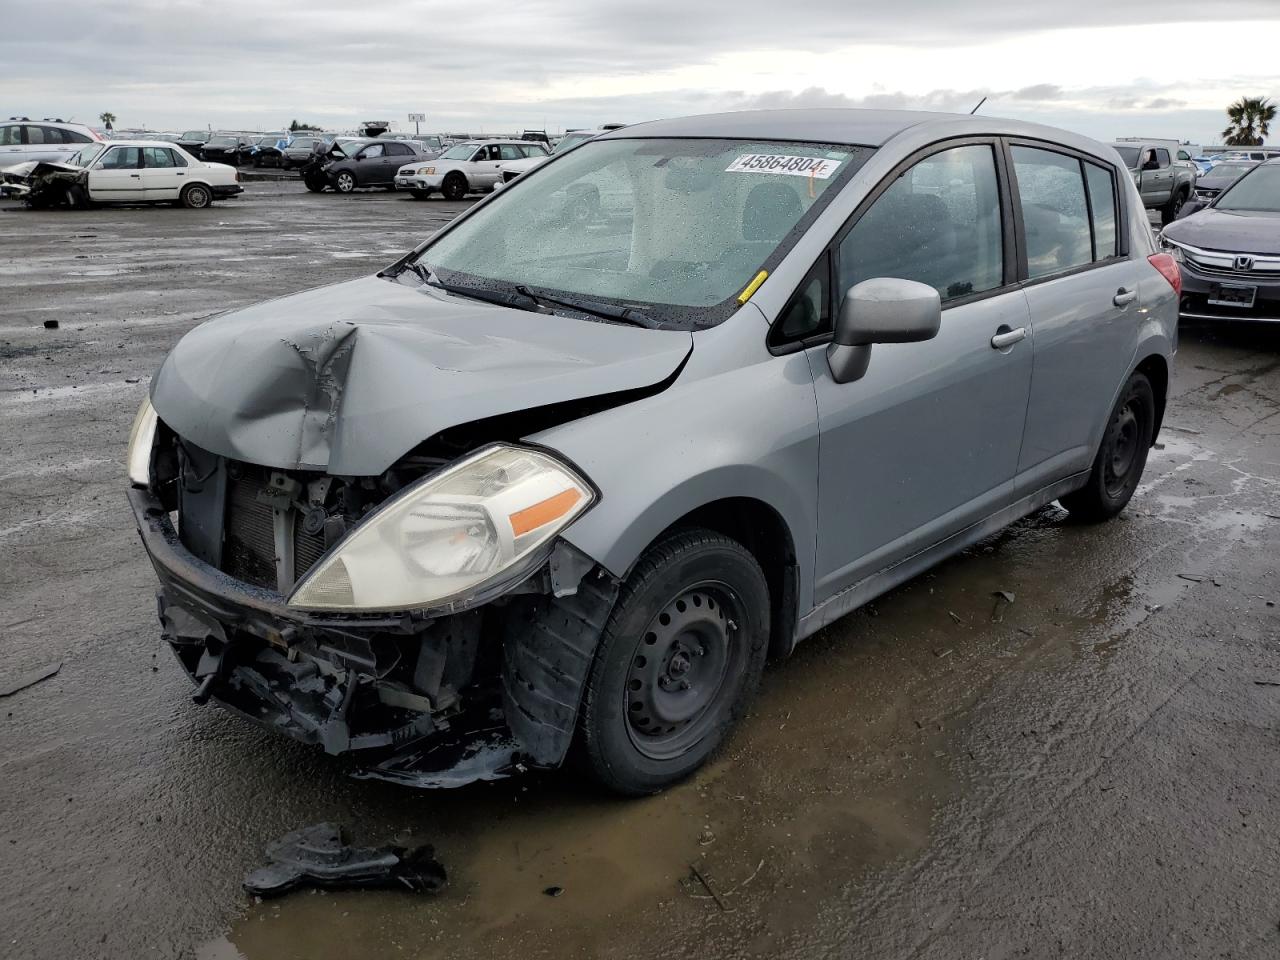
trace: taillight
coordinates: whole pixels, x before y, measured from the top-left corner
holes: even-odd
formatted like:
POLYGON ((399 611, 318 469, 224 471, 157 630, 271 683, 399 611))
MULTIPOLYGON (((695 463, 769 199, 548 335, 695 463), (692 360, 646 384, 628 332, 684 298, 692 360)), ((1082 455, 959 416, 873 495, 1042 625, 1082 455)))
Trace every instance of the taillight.
POLYGON ((1173 256, 1167 253, 1158 253, 1147 257, 1150 263, 1170 284, 1174 290, 1176 296, 1180 297, 1182 289, 1182 279, 1179 266, 1173 256))

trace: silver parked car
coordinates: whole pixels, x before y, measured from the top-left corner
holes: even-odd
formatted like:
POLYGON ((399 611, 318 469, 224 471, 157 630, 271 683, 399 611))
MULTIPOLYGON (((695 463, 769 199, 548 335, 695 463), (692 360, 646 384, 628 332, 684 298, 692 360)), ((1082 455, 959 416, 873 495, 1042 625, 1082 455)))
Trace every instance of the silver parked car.
POLYGON ((135 423, 127 458, 137 525, 160 580, 161 630, 204 701, 210 699, 290 737, 354 757, 364 774, 420 786, 452 785, 562 763, 572 749, 601 782, 627 795, 655 792, 705 763, 746 708, 769 655, 786 656, 799 640, 937 562, 1055 500, 1082 521, 1111 518, 1131 499, 1163 417, 1178 315, 1177 264, 1155 249, 1140 196, 1115 150, 1059 130, 990 118, 902 112, 817 110, 745 112, 630 125, 551 159, 463 215, 382 273, 228 313, 189 332, 164 360, 135 423), (589 221, 567 215, 563 199, 584 185, 630 202, 589 221))
POLYGON ((0 123, 0 168, 26 162, 63 162, 79 153, 85 145, 103 141, 102 137, 86 125, 56 121, 31 121, 24 118, 13 118, 0 123))

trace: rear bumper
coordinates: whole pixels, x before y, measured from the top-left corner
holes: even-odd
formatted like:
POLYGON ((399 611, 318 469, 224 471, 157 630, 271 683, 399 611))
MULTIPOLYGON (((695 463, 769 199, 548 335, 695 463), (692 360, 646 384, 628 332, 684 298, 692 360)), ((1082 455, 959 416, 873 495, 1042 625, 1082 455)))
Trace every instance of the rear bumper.
POLYGON ((211 190, 215 199, 228 199, 236 196, 242 193, 244 189, 242 185, 238 184, 232 184, 228 185, 212 185, 211 190))

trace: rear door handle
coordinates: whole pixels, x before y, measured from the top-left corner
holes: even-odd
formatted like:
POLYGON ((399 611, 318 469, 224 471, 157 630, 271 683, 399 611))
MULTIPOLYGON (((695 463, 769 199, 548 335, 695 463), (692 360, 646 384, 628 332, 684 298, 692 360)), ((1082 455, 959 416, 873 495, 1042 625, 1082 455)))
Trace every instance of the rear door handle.
POLYGON ((1124 307, 1137 300, 1138 294, 1136 290, 1131 291, 1121 287, 1113 298, 1113 305, 1120 307, 1124 307))
POLYGON ((991 339, 990 344, 993 349, 1000 350, 1006 349, 1027 337, 1027 331, 1025 327, 1020 327, 1015 329, 1010 330, 1006 328, 1001 332, 997 332, 991 339))
POLYGON ((140 174, 133 174, 129 177, 136 179, 140 178, 140 174))

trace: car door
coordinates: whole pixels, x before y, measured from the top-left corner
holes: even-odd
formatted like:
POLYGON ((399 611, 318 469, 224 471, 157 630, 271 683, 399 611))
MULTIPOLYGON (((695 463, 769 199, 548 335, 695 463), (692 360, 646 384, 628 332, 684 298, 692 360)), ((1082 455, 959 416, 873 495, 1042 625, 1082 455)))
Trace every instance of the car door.
POLYGON ((134 146, 112 146, 105 151, 91 167, 88 177, 90 198, 97 201, 139 201, 144 199, 142 179, 142 165, 141 148, 134 146))
POLYGON ((143 199, 150 201, 177 200, 186 179, 186 161, 169 148, 156 146, 142 148, 143 162, 142 176, 143 192, 143 199))
POLYGON ((385 144, 381 143, 373 143, 363 148, 359 153, 356 160, 357 168, 355 172, 360 185, 364 186, 381 184, 384 170, 385 144))
POLYGON ((384 157, 382 167, 382 176, 380 182, 389 184, 394 182, 394 178, 400 167, 411 162, 414 156, 414 151, 407 144, 393 142, 384 144, 384 157))
POLYGON ((1125 172, 1093 157, 1038 143, 1013 141, 1010 145, 1015 205, 1023 242, 1019 254, 1027 281, 1025 291, 1035 328, 1033 381, 1019 466, 1019 485, 1025 490, 1037 489, 1090 466, 1103 423, 1134 356, 1141 306, 1138 300, 1139 269, 1128 253, 1128 209, 1122 189, 1125 172))
POLYGON ((1004 156, 995 138, 978 138, 932 147, 905 162, 879 186, 831 248, 831 315, 854 284, 877 276, 923 281, 939 290, 944 307, 939 335, 927 342, 874 345, 865 376, 850 383, 835 382, 821 345, 810 350, 820 434, 818 536, 815 583, 818 601, 949 536, 1007 504, 1011 498, 1031 381, 1031 327, 1024 295, 1013 283, 1015 265, 1012 221, 1004 180, 1004 156))
POLYGON ((500 145, 490 144, 481 148, 478 152, 478 157, 472 164, 475 170, 475 174, 468 177, 473 187, 484 189, 491 189, 497 181, 500 175, 499 170, 501 163, 501 150, 500 145))

